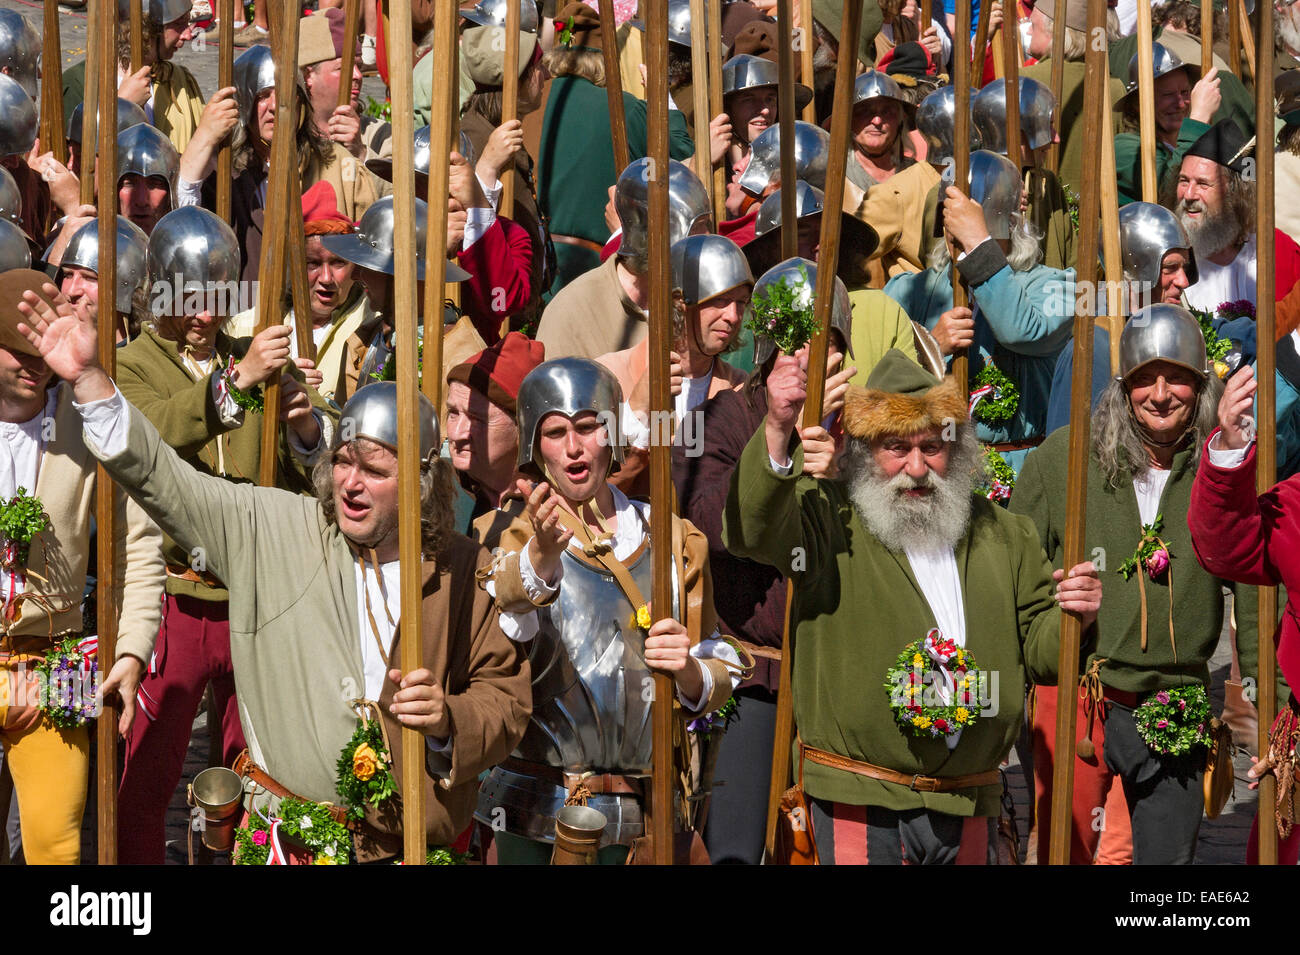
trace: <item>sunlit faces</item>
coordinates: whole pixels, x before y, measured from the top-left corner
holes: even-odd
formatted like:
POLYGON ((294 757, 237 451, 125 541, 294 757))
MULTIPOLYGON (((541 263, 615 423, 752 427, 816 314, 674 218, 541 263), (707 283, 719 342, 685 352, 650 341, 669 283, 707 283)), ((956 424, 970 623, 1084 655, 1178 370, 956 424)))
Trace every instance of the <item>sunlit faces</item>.
POLYGON ((32 402, 42 394, 53 376, 43 358, 9 350, 0 346, 0 401, 13 404, 21 404, 32 402))
POLYGON ((856 148, 868 156, 880 156, 892 149, 897 139, 901 127, 903 112, 902 108, 895 100, 885 97, 873 97, 855 105, 852 119, 853 137, 856 148))
POLYGON ((1195 409, 1200 376, 1185 367, 1161 360, 1146 364, 1133 372, 1125 382, 1134 416, 1143 431, 1158 442, 1165 443, 1176 440, 1190 425, 1195 409))
POLYGON ((327 250, 317 236, 309 236, 306 242, 306 260, 312 317, 316 324, 321 324, 329 321, 334 310, 346 300, 351 291, 354 281, 353 274, 358 267, 327 250))
POLYGON ((938 478, 946 477, 952 443, 944 439, 940 428, 935 428, 913 436, 889 435, 875 442, 871 446, 872 455, 884 478, 890 480, 904 472, 914 484, 899 490, 902 496, 916 498, 928 496, 933 490, 928 481, 931 471, 938 478))
POLYGON ((269 144, 272 140, 275 124, 276 102, 276 96, 274 88, 269 88, 259 93, 255 106, 255 121, 258 135, 262 142, 269 144))
POLYGON ((688 316, 694 315, 697 325, 697 344, 703 353, 710 356, 725 352, 733 346, 742 326, 744 315, 751 298, 752 286, 744 285, 715 296, 693 307, 688 307, 688 316))
POLYGON ((127 173, 119 180, 118 187, 119 211, 149 235, 159 219, 171 210, 170 186, 162 176, 144 177, 134 173, 127 173))
POLYGON ((448 444, 453 467, 484 487, 495 489, 504 488, 513 471, 518 449, 518 430, 513 416, 481 393, 472 389, 462 382, 452 382, 448 385, 446 401, 447 414, 446 425, 448 444))
POLYGON ((739 91, 730 95, 727 99, 727 108, 733 130, 743 135, 746 142, 752 143, 757 136, 776 123, 778 118, 778 95, 776 87, 759 87, 739 91))
MULTIPOLYGON (((319 116, 331 114, 338 104, 338 97, 342 67, 342 58, 312 65, 304 70, 304 80, 312 105, 313 111, 319 116)), ((351 80, 351 104, 354 109, 359 109, 362 78, 359 59, 353 64, 353 74, 351 80)))
POLYGON ((1170 304, 1180 304, 1182 293, 1191 283, 1187 274, 1187 269, 1190 257, 1189 250, 1171 250, 1162 258, 1160 280, 1160 302, 1170 304))
POLYGON ((338 527, 347 538, 360 546, 379 548, 397 534, 398 502, 398 470, 396 453, 377 443, 364 438, 338 447, 332 458, 333 496, 338 527))
POLYGON ((1210 159, 1198 156, 1184 157, 1181 165, 1177 182, 1178 215, 1195 220, 1207 213, 1212 216, 1221 209, 1226 191, 1226 184, 1222 166, 1210 159))
POLYGON ((162 60, 170 60, 183 44, 193 38, 194 31, 191 25, 189 12, 164 25, 160 42, 162 60))
POLYGON ((1175 138, 1183 121, 1189 115, 1192 85, 1186 71, 1178 70, 1159 77, 1155 79, 1155 118, 1157 129, 1162 139, 1169 139, 1175 138))
POLYGON ((581 412, 572 419, 560 413, 552 413, 543 418, 538 428, 538 449, 549 470, 548 478, 562 497, 574 502, 584 502, 592 498, 608 474, 612 452, 609 435, 603 421, 594 412, 581 412))
POLYGON ((79 314, 86 316, 96 312, 98 305, 98 281, 96 273, 83 267, 70 265, 62 267, 62 276, 60 282, 60 290, 79 314))

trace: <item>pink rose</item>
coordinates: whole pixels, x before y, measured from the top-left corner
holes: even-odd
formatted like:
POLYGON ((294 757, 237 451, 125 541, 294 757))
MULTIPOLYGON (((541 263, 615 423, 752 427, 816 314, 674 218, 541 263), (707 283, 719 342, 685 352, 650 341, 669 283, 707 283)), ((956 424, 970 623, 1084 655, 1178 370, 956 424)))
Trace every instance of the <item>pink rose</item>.
POLYGON ((1159 729, 1163 729, 1168 728, 1169 724, 1168 720, 1162 719, 1156 722, 1156 727, 1159 729))
POLYGON ((268 833, 264 830, 255 830, 252 835, 252 840, 256 845, 261 846, 265 845, 268 840, 268 833))
POLYGON ((1145 561, 1147 571, 1149 576, 1154 579, 1164 573, 1169 563, 1169 556, 1166 548, 1160 548, 1147 557, 1145 561))

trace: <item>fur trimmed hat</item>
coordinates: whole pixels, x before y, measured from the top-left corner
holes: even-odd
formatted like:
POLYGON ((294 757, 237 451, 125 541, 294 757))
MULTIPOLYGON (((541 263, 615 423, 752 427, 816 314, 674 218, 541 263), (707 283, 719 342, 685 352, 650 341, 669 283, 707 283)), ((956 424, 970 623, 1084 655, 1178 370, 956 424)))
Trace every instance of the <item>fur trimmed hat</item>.
POLYGON ((865 387, 851 386, 846 394, 842 420, 845 433, 860 440, 873 441, 887 435, 909 436, 944 425, 951 420, 961 425, 968 421, 968 407, 951 375, 940 380, 897 349, 890 349, 870 373, 865 387))

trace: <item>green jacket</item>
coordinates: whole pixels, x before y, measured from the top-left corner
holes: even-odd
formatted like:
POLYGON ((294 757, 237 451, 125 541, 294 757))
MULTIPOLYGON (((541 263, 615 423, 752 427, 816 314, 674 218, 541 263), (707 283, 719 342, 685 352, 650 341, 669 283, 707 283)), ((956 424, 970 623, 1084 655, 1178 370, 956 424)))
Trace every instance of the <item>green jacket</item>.
MULTIPOLYGON (((1120 206, 1142 199, 1141 150, 1139 134, 1132 132, 1116 134, 1115 141, 1117 178, 1120 206)), ((1158 142, 1156 148, 1156 173, 1157 191, 1156 202, 1177 176, 1183 156, 1200 137, 1211 128, 1207 125, 1189 118, 1182 121, 1176 145, 1173 149, 1158 142)))
MULTIPOLYGON (((967 728, 951 752, 943 739, 917 737, 896 722, 885 677, 903 649, 936 624, 905 555, 890 552, 865 529, 843 483, 802 477, 803 450, 795 449, 792 475, 780 477, 770 466, 763 428, 747 444, 732 479, 724 514, 724 544, 733 555, 767 563, 792 576, 793 706, 800 737, 808 745, 909 774, 951 776, 995 770, 1014 742, 1022 724, 1026 681, 1054 683, 1058 659, 1059 612, 1054 605, 1051 571, 1030 522, 976 497, 968 530, 954 553, 961 573, 969 650, 981 670, 990 672, 988 711, 967 728)), ((804 787, 815 798, 901 810, 923 808, 957 816, 996 815, 1001 794, 998 785, 931 794, 807 762, 803 765, 804 787)))
MULTIPOLYGON (((1087 664, 1099 659, 1102 682, 1115 689, 1142 694, 1193 683, 1210 684, 1207 664, 1219 641, 1223 620, 1223 587, 1231 587, 1236 594, 1237 646, 1243 676, 1257 675, 1257 590, 1212 576, 1199 566, 1193 550, 1187 518, 1195 472, 1190 447, 1176 454, 1158 509, 1164 524, 1159 536, 1168 544, 1171 571, 1162 580, 1143 579, 1147 604, 1147 649, 1141 649, 1141 598, 1137 573, 1126 580, 1119 572, 1121 564, 1135 552, 1143 532, 1131 476, 1121 476, 1118 488, 1108 486, 1093 454, 1089 454, 1084 554, 1098 565, 1104 588, 1096 629, 1096 644, 1087 664), (1169 622, 1172 599, 1175 649, 1171 644, 1169 622)), ((1011 511, 1031 518, 1050 561, 1060 566, 1067 510, 1066 495, 1069 427, 1059 428, 1025 459, 1009 506, 1011 511)))
MULTIPOLYGON (((261 461, 262 414, 245 412, 244 425, 231 429, 223 423, 212 398, 211 375, 195 381, 183 365, 175 342, 163 338, 147 326, 136 339, 117 351, 116 381, 124 396, 143 413, 184 460, 203 473, 220 475, 236 482, 256 483, 261 461), (222 466, 218 468, 218 443, 222 466)), ((280 429, 277 486, 296 492, 311 493, 311 472, 289 449, 285 428, 280 429)), ((207 600, 228 600, 227 591, 168 575, 167 593, 207 600)), ((192 554, 167 536, 163 552, 169 566, 179 570, 192 567, 192 554)), ((327 435, 338 420, 338 414, 310 387, 311 402, 325 418, 327 435)), ((223 368, 237 341, 219 332, 215 346, 223 368)))

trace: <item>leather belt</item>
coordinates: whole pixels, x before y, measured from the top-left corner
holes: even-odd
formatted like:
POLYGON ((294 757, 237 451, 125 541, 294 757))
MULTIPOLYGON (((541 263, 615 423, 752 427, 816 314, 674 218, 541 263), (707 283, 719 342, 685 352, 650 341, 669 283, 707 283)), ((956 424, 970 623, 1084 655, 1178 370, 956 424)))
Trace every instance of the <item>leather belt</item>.
POLYGON ((952 777, 936 777, 903 773, 801 744, 802 757, 814 763, 903 786, 917 792, 944 793, 964 789, 1000 784, 1000 774, 998 770, 952 777))
POLYGON ((1043 436, 1015 441, 994 443, 990 446, 997 452, 1002 453, 1035 448, 1042 444, 1044 440, 1043 436))
MULTIPOLYGON (((252 759, 246 748, 237 758, 231 768, 240 777, 249 779, 262 788, 281 799, 290 798, 309 803, 314 802, 296 794, 273 778, 252 759)), ((366 830, 369 835, 379 835, 367 822, 350 819, 345 807, 320 803, 334 821, 352 831, 366 830)))
POLYGON ((558 234, 552 232, 550 235, 553 242, 567 245, 580 247, 600 254, 604 248, 603 244, 585 238, 558 234))
POLYGON ((737 638, 736 641, 750 653, 754 658, 778 661, 782 660, 782 652, 780 647, 772 647, 757 645, 737 638))
POLYGON ((211 574, 206 572, 200 573, 190 568, 180 568, 175 565, 167 564, 166 569, 167 575, 172 578, 201 584, 214 589, 226 589, 223 582, 211 574))
POLYGON ((644 797, 646 792, 645 777, 610 773, 590 774, 567 772, 557 767, 512 757, 505 758, 501 765, 507 771, 542 779, 562 788, 570 794, 581 784, 590 795, 611 794, 644 797))

